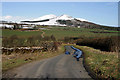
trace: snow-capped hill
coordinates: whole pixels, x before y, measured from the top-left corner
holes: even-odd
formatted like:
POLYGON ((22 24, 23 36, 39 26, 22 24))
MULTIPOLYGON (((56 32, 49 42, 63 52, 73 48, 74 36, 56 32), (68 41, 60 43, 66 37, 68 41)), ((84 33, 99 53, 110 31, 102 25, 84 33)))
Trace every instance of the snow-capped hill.
POLYGON ((56 18, 58 16, 51 14, 50 15, 46 15, 35 19, 32 21, 36 21, 49 19, 56 18))
POLYGON ((76 26, 74 27, 79 26, 88 26, 89 24, 87 20, 80 18, 74 18, 71 16, 65 14, 60 16, 55 16, 57 15, 49 14, 51 15, 46 15, 32 20, 24 21, 20 21, 26 23, 26 24, 30 24, 41 25, 49 25, 62 26, 76 26))
POLYGON ((88 21, 86 19, 78 18, 75 19, 82 21, 88 21))
POLYGON ((73 17, 65 14, 60 16, 59 15, 58 20, 70 20, 75 19, 73 17))

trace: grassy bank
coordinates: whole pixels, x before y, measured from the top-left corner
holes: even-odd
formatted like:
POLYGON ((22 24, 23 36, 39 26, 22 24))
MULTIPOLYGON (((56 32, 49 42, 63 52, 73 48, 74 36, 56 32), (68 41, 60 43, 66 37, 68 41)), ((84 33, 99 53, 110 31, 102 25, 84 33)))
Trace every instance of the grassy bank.
POLYGON ((84 53, 85 62, 90 69, 95 73, 95 75, 101 78, 112 79, 120 79, 120 74, 118 70, 118 66, 119 62, 118 57, 118 53, 114 52, 106 52, 98 50, 85 46, 79 46, 75 45, 76 48, 81 49, 84 53))
POLYGON ((18 53, 14 53, 10 55, 4 55, 3 53, 2 58, 2 70, 5 71, 6 71, 12 68, 17 67, 26 63, 28 63, 36 60, 40 60, 51 57, 56 56, 63 53, 64 51, 64 46, 60 46, 58 49, 58 51, 50 52, 51 51, 47 52, 40 52, 32 53, 24 54, 18 53))

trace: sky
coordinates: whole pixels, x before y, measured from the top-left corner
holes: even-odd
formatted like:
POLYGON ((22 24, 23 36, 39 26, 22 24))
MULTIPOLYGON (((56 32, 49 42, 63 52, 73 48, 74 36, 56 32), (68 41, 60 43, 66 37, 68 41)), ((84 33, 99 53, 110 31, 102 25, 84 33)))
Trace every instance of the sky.
POLYGON ((2 19, 10 21, 10 20, 13 21, 19 22, 18 21, 29 19, 28 20, 34 19, 45 15, 53 14, 57 16, 59 16, 65 14, 69 15, 76 18, 82 18, 88 20, 88 21, 103 25, 118 27, 118 3, 116 2, 2 2, 2 19))
POLYGON ((119 2, 119 0, 1 0, 1 2, 119 2))

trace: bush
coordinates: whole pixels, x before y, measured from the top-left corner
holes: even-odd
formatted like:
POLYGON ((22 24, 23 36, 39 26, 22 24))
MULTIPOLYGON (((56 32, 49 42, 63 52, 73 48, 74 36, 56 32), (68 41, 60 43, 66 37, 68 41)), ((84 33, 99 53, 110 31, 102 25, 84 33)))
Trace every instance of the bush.
POLYGON ((112 51, 119 52, 120 48, 120 44, 118 40, 118 36, 113 36, 115 37, 111 37, 99 38, 90 38, 78 39, 76 42, 77 45, 88 46, 98 49, 102 50, 103 51, 112 51))

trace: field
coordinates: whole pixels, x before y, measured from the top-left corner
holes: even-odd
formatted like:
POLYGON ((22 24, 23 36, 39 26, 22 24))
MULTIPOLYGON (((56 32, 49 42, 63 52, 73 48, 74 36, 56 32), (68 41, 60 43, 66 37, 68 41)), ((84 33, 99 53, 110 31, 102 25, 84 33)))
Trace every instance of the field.
POLYGON ((39 30, 40 31, 25 31, 15 30, 3 29, 2 32, 2 37, 9 37, 15 35, 19 37, 27 38, 28 37, 37 35, 41 35, 43 33, 39 30))
POLYGON ((72 28, 66 27, 68 28, 62 27, 61 28, 55 27, 57 28, 53 28, 49 30, 42 30, 44 31, 46 36, 54 35, 57 39, 64 39, 64 37, 78 37, 82 36, 87 37, 98 37, 99 34, 99 37, 113 36, 117 36, 118 35, 117 31, 110 31, 106 30, 94 29, 78 28, 72 28), (97 31, 98 32, 103 31, 107 33, 94 33, 91 31, 97 31))
POLYGON ((90 46, 96 48, 96 46, 98 46, 97 49, 98 47, 100 48, 104 48, 100 50, 104 50, 109 51, 114 51, 118 50, 119 47, 117 46, 120 46, 116 44, 119 44, 115 42, 118 42, 118 35, 120 38, 120 31, 107 30, 99 29, 94 29, 80 28, 64 27, 45 27, 47 28, 35 31, 29 31, 13 30, 3 29, 2 33, 3 41, 2 40, 3 47, 13 47, 28 46, 26 47, 33 46, 41 46, 42 43, 46 41, 59 41, 65 43, 63 42, 68 43, 75 43, 81 45, 90 46))
MULTIPOLYGON (((57 40, 62 39, 64 39, 64 37, 78 37, 82 36, 87 37, 99 37, 114 36, 118 36, 118 31, 111 31, 107 30, 95 29, 91 29, 81 28, 77 28, 63 27, 53 27, 51 28, 47 28, 49 29, 42 30, 43 31, 45 32, 44 36, 49 36, 54 35, 57 40), (96 33, 97 32, 99 33, 96 33)), ((13 35, 15 35, 19 37, 23 37, 26 38, 32 36, 41 35, 42 33, 41 30, 40 31, 27 31, 13 30, 7 30, 3 29, 2 32, 3 37, 9 37, 13 35)))

